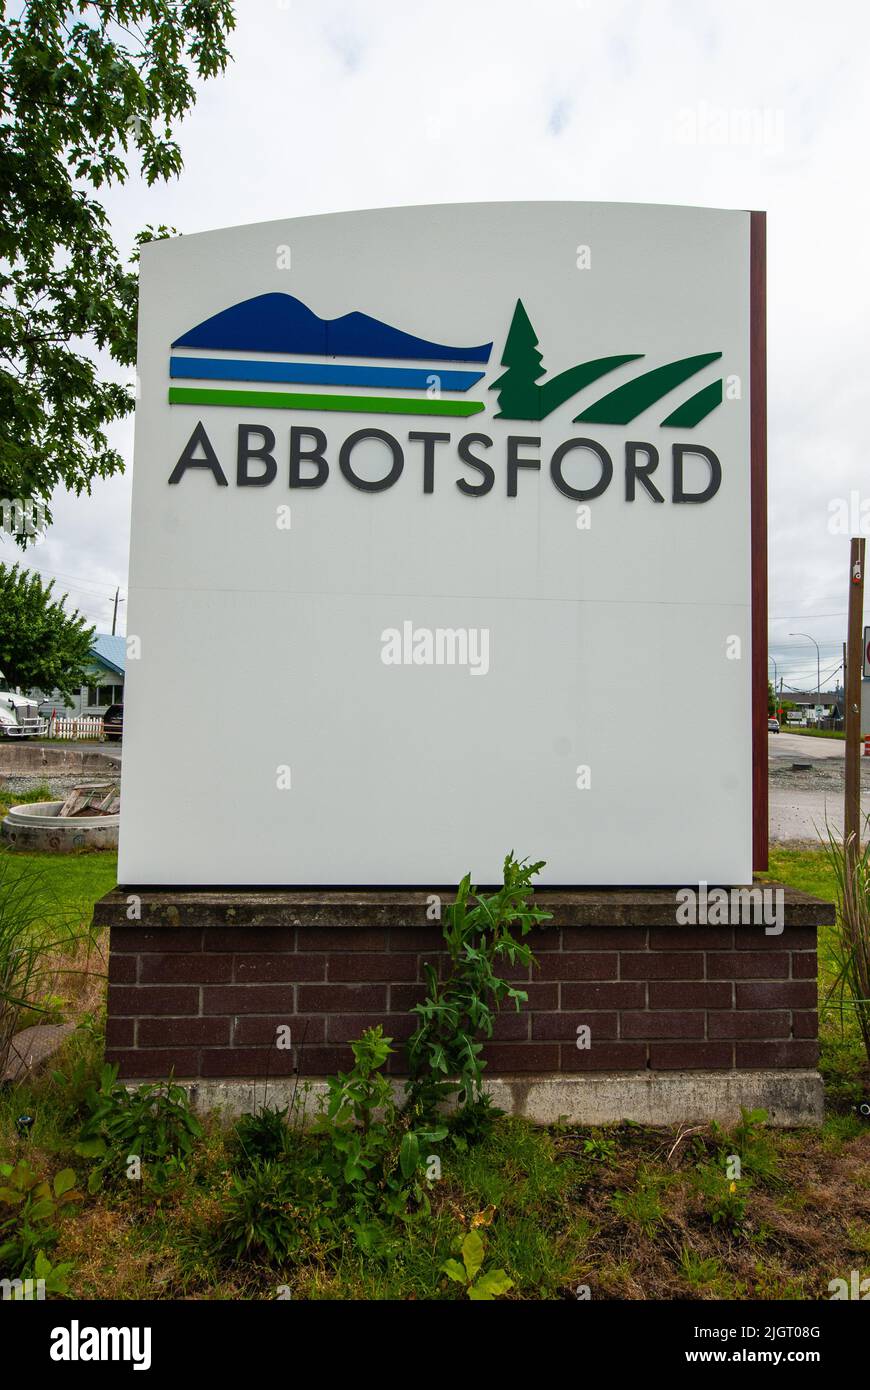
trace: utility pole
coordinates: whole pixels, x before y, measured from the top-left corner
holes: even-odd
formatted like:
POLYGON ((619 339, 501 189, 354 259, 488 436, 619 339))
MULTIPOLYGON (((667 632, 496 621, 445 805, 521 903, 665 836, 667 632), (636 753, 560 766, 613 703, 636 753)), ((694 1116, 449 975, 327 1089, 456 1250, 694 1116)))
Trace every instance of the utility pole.
POLYGON ((776 701, 778 681, 778 670, 776 660, 772 656, 768 656, 768 661, 773 663, 774 667, 774 715, 778 716, 778 711, 776 707, 776 701))
POLYGON ((860 850, 860 775, 861 707, 863 656, 863 611, 865 544, 864 538, 852 538, 851 543, 847 643, 847 661, 845 679, 845 731, 846 735, 845 766, 844 847, 850 886, 860 850))
POLYGON ((114 600, 113 618, 112 627, 112 635, 116 635, 116 628, 117 614, 119 601, 124 603, 124 600, 119 600, 120 587, 116 587, 116 592, 114 600))

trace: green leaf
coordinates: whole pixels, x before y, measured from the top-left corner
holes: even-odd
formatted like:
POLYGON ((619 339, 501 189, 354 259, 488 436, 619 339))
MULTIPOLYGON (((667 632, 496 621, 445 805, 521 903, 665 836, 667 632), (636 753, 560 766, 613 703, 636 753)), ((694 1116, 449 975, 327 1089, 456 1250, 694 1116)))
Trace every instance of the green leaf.
POLYGON ((82 1157, 87 1158, 93 1158, 104 1157, 108 1151, 105 1141, 98 1137, 81 1141, 74 1146, 73 1152, 82 1157))
POLYGON ((447 1274, 450 1279, 463 1285, 467 1282, 464 1267, 457 1260, 450 1258, 441 1267, 442 1271, 447 1274))
POLYGON ((408 1131, 404 1136, 401 1144, 399 1158, 400 1169, 404 1178, 408 1180, 414 1175, 419 1163, 419 1144, 417 1136, 413 1131, 408 1131))
POLYGON ((61 1197, 64 1193, 68 1192, 74 1187, 75 1181, 75 1172, 70 1168, 66 1168, 57 1174, 54 1180, 54 1193, 56 1197, 61 1197))
POLYGON ((46 1292, 62 1295, 69 1293, 68 1277, 73 1268, 73 1262, 66 1262, 49 1268, 49 1272, 45 1278, 46 1292))
POLYGON ((513 1288, 514 1284, 503 1269, 496 1269, 482 1274, 473 1287, 469 1289, 469 1298, 481 1301, 489 1301, 513 1288))
POLYGON ((30 1220, 36 1222, 50 1218, 55 1213, 55 1204, 52 1198, 48 1197, 37 1201, 29 1208, 27 1215, 30 1220))
POLYGON ((469 1281, 473 1280, 483 1263, 485 1251, 484 1241, 477 1231, 470 1231, 464 1238, 462 1243, 461 1252, 467 1275, 469 1281))

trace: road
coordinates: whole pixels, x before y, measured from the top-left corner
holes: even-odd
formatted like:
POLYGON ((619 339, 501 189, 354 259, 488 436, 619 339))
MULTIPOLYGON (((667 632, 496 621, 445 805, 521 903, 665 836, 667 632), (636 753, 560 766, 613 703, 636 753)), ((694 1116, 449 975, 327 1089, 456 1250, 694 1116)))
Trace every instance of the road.
MULTIPOLYGON (((768 735, 769 759, 769 815, 771 841, 825 841, 829 828, 838 838, 842 838, 845 770, 845 741, 783 732, 768 735), (795 770, 794 764, 809 764, 805 771, 795 770)), ((870 806, 870 760, 862 756, 860 770, 863 810, 870 806)))
POLYGON ((790 733, 784 730, 777 734, 770 733, 768 739, 770 760, 785 759, 792 761, 818 761, 832 759, 843 760, 845 755, 845 740, 790 733))
POLYGON ((61 741, 46 741, 37 739, 19 740, 18 746, 26 745, 31 748, 35 747, 49 749, 63 748, 83 752, 92 752, 100 754, 117 761, 121 761, 121 743, 116 743, 67 740, 61 741))

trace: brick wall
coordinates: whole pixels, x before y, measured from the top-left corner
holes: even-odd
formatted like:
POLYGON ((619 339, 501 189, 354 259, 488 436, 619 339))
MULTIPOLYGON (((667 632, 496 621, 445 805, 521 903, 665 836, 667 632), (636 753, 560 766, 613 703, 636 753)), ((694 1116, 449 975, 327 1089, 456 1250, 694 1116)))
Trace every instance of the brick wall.
MULTIPOLYGON (((408 1009, 423 996, 422 965, 439 957, 440 929, 412 923, 422 912, 422 900, 402 893, 392 905, 385 895, 352 911, 348 895, 322 895, 304 911, 292 894, 271 896, 268 905, 247 893, 241 910, 213 897, 142 895, 143 920, 131 923, 121 909, 129 900, 118 891, 98 904, 97 920, 111 926, 107 1054, 125 1079, 162 1076, 172 1067, 179 1078, 266 1077, 294 1072, 318 1077, 350 1065, 349 1041, 377 1022, 396 1040, 404 1040, 414 1025, 408 1009), (278 1027, 290 1027, 292 1049, 275 1046, 278 1027), (344 901, 332 905, 339 925, 328 925, 330 896, 344 901), (395 925, 396 916, 411 917, 409 925, 395 925)), ((592 894, 562 894, 554 923, 530 936, 538 969, 503 971, 529 991, 529 1002, 520 1013, 503 1011, 486 1051, 490 1074, 707 1069, 812 1068, 817 1060, 816 922, 831 919, 827 906, 790 893, 784 932, 768 937, 762 927, 690 927, 661 924, 662 915, 674 916, 673 894, 647 893, 631 915, 631 903, 592 910, 592 894), (591 1048, 577 1049, 577 1029, 584 1024, 591 1029, 591 1048), (595 916, 622 919, 595 926, 589 919, 595 916)), ((392 1069, 402 1071, 401 1052, 392 1069)))

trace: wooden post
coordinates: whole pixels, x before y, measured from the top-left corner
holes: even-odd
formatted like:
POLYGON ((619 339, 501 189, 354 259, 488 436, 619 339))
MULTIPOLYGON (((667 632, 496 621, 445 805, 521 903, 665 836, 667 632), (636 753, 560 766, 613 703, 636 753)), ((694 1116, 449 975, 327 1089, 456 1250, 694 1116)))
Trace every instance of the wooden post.
POLYGON ((766 213, 753 211, 750 215, 750 431, 752 595, 751 614, 752 648, 752 693, 753 869, 761 872, 768 868, 769 833, 768 740, 767 714, 768 710, 768 587, 766 461, 767 457, 766 310, 766 213))
POLYGON ((861 808, 860 801, 861 707, 863 660, 863 611, 865 542, 864 538, 852 538, 851 543, 847 643, 847 663, 845 681, 845 732, 846 736, 845 765, 844 841, 847 866, 854 868, 860 849, 861 808))

